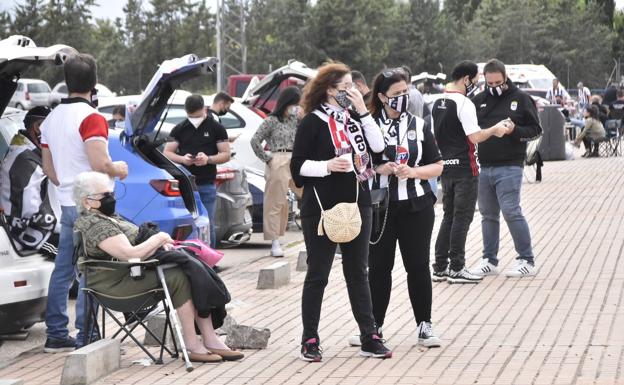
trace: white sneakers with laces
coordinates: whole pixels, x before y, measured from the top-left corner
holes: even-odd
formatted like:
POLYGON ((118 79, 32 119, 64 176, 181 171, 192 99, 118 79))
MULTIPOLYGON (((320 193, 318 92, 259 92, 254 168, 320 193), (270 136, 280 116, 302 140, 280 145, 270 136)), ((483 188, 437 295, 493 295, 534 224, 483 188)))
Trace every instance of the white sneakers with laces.
POLYGON ((284 255, 284 253, 281 247, 279 240, 273 240, 272 243, 271 252, 271 256, 274 257, 283 257, 284 255))
POLYGON ((537 270, 535 266, 530 264, 527 260, 521 259, 516 259, 514 266, 504 272, 505 276, 512 278, 519 278, 523 277, 534 276, 537 274, 537 270))
POLYGON ((470 271, 470 274, 477 276, 484 277, 482 276, 497 275, 499 272, 498 267, 490 263, 488 259, 483 258, 478 266, 470 271))

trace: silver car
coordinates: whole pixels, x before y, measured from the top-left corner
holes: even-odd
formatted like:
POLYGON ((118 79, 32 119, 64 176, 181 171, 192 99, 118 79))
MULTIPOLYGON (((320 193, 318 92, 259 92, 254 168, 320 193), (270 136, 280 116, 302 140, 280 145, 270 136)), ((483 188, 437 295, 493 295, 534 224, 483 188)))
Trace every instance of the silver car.
POLYGON ((37 106, 48 106, 48 102, 51 91, 50 87, 47 82, 39 79, 20 79, 17 84, 17 87, 8 105, 23 110, 29 110, 37 106))

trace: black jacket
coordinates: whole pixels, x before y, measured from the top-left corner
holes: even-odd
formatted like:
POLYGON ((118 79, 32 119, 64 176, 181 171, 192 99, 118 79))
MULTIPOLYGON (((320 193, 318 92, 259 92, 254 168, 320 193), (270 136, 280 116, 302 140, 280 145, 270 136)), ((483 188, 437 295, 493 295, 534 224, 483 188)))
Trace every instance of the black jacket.
MULTIPOLYGON (((192 300, 200 318, 206 318, 212 315, 212 322, 215 329, 221 327, 226 315, 225 304, 230 303, 231 297, 224 283, 214 270, 195 257, 194 253, 179 249, 169 251, 159 248, 151 258, 157 259, 163 263, 176 263, 188 277, 191 287, 192 300)), ((137 244, 145 241, 152 235, 158 232, 158 226, 153 223, 148 222, 140 225, 136 240, 137 244)))
POLYGON ((509 117, 514 122, 515 128, 512 133, 501 138, 493 136, 478 145, 479 160, 482 166, 508 166, 512 165, 523 166, 526 154, 526 142, 539 136, 542 132, 535 104, 531 96, 517 88, 512 82, 508 80, 508 89, 499 97, 493 96, 486 91, 477 95, 472 99, 477 111, 478 123, 481 129, 486 129, 509 117))

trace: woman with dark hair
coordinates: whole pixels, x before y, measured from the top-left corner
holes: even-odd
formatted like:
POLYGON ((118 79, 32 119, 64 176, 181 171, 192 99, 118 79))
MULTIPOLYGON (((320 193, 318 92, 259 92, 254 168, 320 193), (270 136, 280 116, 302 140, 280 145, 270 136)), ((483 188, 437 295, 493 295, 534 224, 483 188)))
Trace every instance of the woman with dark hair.
POLYGON ((367 180, 374 175, 371 162, 371 152, 383 152, 384 144, 381 132, 367 110, 361 94, 354 88, 349 67, 339 63, 330 63, 320 67, 316 77, 306 85, 302 102, 305 114, 296 134, 291 165, 291 171, 297 187, 304 187, 301 210, 303 232, 307 253, 307 271, 302 294, 302 311, 303 331, 301 360, 318 362, 322 360, 318 331, 322 301, 337 246, 323 231, 325 212, 336 205, 357 202, 362 225, 352 235, 358 234, 351 241, 341 243, 343 269, 352 310, 360 330, 362 347, 360 354, 367 357, 389 358, 392 354, 375 331, 367 273, 368 251, 372 219, 371 199, 367 180))
POLYGON ((264 239, 272 241, 271 253, 272 257, 283 257, 283 252, 278 238, 284 235, 286 229, 288 217, 288 209, 287 192, 292 179, 290 172, 290 163, 297 124, 301 114, 299 104, 301 97, 301 91, 294 85, 283 90, 278 98, 276 108, 264 121, 253 136, 250 143, 256 156, 266 163, 265 174, 266 183, 264 192, 263 213, 263 227, 264 239), (264 152, 263 141, 267 143, 270 153, 264 152))
MULTIPOLYGON (((380 233, 372 235, 369 259, 369 280, 377 335, 381 336, 381 332, 390 298, 392 283, 391 275, 394 263, 397 240, 398 242, 407 276, 408 291, 417 327, 419 343, 427 347, 440 346, 440 339, 433 333, 431 324, 432 285, 429 264, 430 243, 434 222, 434 204, 436 199, 427 180, 442 174, 443 162, 430 127, 430 120, 426 121, 408 112, 409 87, 405 71, 400 68, 384 70, 374 79, 373 96, 369 109, 382 132, 386 146, 384 153, 373 156, 376 173, 380 176, 370 181, 373 189, 388 188, 389 202, 383 225, 380 226, 380 233)), ((352 346, 358 343, 352 338, 349 342, 352 346)))
POLYGON ((584 128, 575 140, 575 145, 578 147, 582 141, 586 150, 582 157, 599 157, 599 142, 603 140, 606 136, 606 132, 602 123, 600 120, 600 115, 599 108, 595 105, 590 105, 584 112, 584 128), (592 149, 592 144, 593 146, 593 152, 592 149))

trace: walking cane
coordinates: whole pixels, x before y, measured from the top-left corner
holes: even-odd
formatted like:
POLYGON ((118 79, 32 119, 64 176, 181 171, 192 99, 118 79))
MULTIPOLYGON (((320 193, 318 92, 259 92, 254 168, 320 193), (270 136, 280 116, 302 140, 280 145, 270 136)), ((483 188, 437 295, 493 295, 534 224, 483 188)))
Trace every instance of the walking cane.
POLYGON ((179 323, 177 315, 173 308, 171 299, 170 295, 161 266, 157 266, 156 269, 164 291, 167 303, 170 309, 169 314, 171 324, 172 323, 182 350, 183 355, 185 362, 186 371, 189 372, 193 371, 194 368, 188 356, 184 340, 181 332, 179 323))

